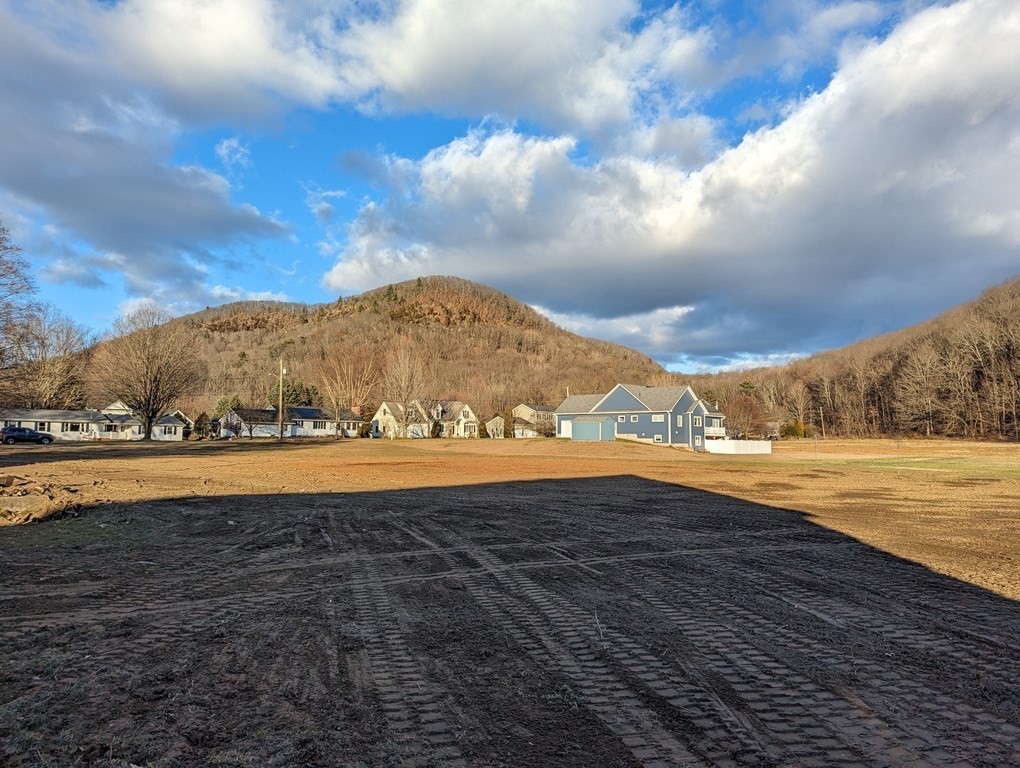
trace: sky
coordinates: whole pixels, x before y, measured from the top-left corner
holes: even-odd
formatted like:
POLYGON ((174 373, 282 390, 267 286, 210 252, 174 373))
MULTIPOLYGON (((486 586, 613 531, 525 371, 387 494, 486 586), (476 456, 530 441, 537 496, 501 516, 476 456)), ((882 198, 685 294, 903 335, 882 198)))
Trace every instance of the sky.
POLYGON ((41 298, 96 331, 147 302, 184 314, 230 301, 256 299, 319 303, 422 275, 454 275, 493 286, 533 306, 565 329, 638 348, 672 370, 693 372, 774 364, 923 321, 1020 273, 1020 8, 1016 0, 822 2, 817 0, 642 2, 624 0, 0 0, 0 220, 30 263, 41 298))

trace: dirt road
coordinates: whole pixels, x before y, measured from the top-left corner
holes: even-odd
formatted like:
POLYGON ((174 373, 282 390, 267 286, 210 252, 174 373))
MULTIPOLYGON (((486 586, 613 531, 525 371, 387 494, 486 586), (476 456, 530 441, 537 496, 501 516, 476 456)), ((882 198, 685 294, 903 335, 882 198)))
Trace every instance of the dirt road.
POLYGON ((1008 499, 1016 500, 1015 452, 994 453, 979 462, 958 452, 914 456, 882 447, 816 456, 804 445, 771 460, 732 462, 631 445, 578 446, 550 441, 375 443, 273 447, 266 444, 65 448, 1 455, 8 468, 84 505, 78 517, 0 530, 0 762, 16 765, 504 765, 581 766, 604 765, 1003 765, 1020 763, 1020 603, 889 552, 903 536, 944 570, 977 568, 966 543, 997 529, 1003 541, 987 550, 982 578, 1016 588, 1001 567, 1017 554, 1008 499), (815 510, 791 511, 788 497, 807 495, 815 510), (738 495, 776 496, 776 506, 739 499, 738 495), (974 512, 956 511, 962 494, 974 512))

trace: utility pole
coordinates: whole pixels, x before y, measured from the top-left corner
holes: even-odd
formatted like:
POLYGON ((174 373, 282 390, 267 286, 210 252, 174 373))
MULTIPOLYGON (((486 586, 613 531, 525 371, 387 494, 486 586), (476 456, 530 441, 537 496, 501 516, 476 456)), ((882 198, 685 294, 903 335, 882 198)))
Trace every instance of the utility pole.
POLYGON ((819 406, 819 412, 821 425, 822 439, 825 440, 825 426, 823 409, 819 406))
POLYGON ((279 363, 278 405, 278 441, 282 442, 283 438, 283 378, 286 371, 283 365, 283 360, 281 356, 279 363))

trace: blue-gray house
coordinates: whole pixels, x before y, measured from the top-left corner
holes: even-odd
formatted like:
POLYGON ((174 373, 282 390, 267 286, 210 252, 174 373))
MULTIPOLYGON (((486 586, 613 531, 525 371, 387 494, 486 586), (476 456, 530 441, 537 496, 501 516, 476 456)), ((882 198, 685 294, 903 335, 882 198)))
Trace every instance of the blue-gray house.
MULTIPOLYGON (((579 395, 568 396, 555 411, 557 436, 575 439, 591 439, 593 415, 601 424, 606 417, 613 419, 616 439, 627 439, 650 443, 686 447, 699 451, 705 450, 705 440, 725 438, 724 416, 717 408, 700 399, 689 386, 675 387, 648 387, 626 384, 619 384, 607 394, 579 395)), ((600 437, 607 433, 604 428, 600 432, 600 437)))

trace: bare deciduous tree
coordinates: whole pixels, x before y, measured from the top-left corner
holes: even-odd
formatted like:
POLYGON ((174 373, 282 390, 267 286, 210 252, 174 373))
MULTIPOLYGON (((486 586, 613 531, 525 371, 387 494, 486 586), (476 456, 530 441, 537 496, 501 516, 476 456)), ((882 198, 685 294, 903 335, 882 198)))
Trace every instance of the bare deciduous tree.
POLYGON ((380 372, 372 348, 365 346, 342 348, 335 345, 323 350, 322 357, 313 363, 313 374, 321 392, 338 422, 337 435, 339 439, 339 420, 344 408, 350 408, 360 417, 363 406, 368 403, 381 380, 380 372))
POLYGON ((33 309, 32 300, 35 287, 29 275, 28 268, 19 248, 10 240, 9 231, 0 223, 0 368, 5 369, 17 362, 12 353, 11 340, 33 309))
POLYGON ((793 381, 787 389, 787 396, 786 405, 793 424, 794 435, 802 438, 805 434, 805 425, 808 420, 811 406, 811 396, 808 388, 802 381, 793 381))
POLYGON ((426 378, 425 369, 418 350, 410 339, 403 338, 392 350, 387 360, 383 376, 383 393, 385 398, 400 406, 399 418, 401 429, 401 436, 408 437, 408 427, 415 412, 412 403, 423 396, 426 378))
POLYGON ((725 403, 723 407, 726 417, 727 426, 739 436, 744 437, 761 434, 764 426, 764 419, 760 404, 753 396, 744 394, 729 398, 725 403))
POLYGON ((173 319, 165 310, 153 307, 145 307, 120 319, 115 323, 112 337, 99 346, 93 359, 92 369, 96 392, 120 400, 139 414, 144 424, 144 439, 151 439, 152 425, 173 407, 179 398, 192 392, 202 385, 206 373, 205 366, 193 357, 193 333, 185 325, 169 322, 173 319))
POLYGON ((923 342, 913 349, 906 360, 897 383, 897 408, 901 422, 915 428, 923 428, 925 435, 930 436, 934 433, 936 414, 940 407, 938 392, 939 388, 939 378, 942 373, 942 360, 930 342, 923 342))
POLYGON ((86 350, 96 342, 93 334, 51 306, 43 304, 12 329, 10 340, 10 348, 14 361, 19 365, 18 390, 20 406, 30 408, 66 408, 81 403, 84 398, 84 372, 86 361, 86 350))

